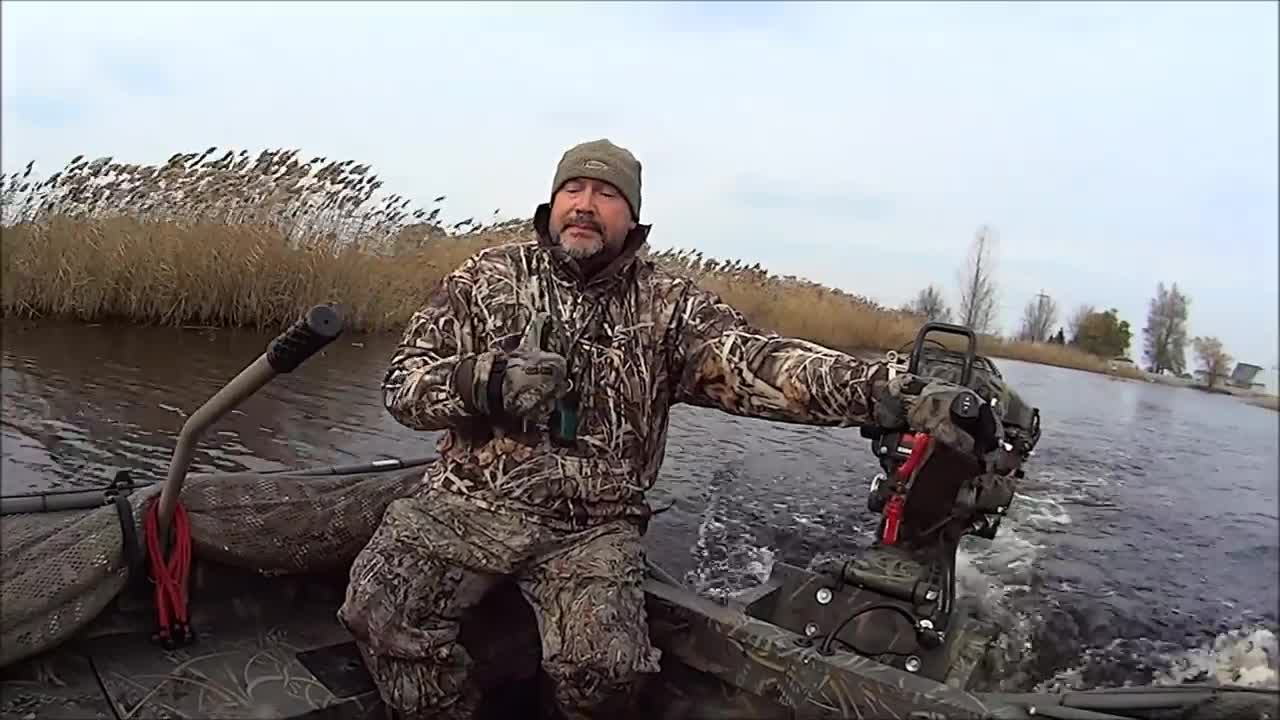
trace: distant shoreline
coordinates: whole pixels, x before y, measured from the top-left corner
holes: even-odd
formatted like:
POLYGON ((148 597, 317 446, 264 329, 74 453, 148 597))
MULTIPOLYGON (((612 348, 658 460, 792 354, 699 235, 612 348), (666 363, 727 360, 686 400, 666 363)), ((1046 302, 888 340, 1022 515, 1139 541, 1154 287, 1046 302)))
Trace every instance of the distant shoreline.
MULTIPOLYGON (((123 321, 141 325, 235 327, 279 332, 317 302, 343 304, 351 333, 400 332, 440 278, 482 248, 535 238, 529 218, 484 225, 470 220, 447 227, 437 221, 438 211, 410 210, 408 199, 392 194, 367 207, 381 183, 366 165, 315 158, 303 163, 295 150, 216 154, 213 147, 202 153, 178 153, 160 168, 78 158, 43 182, 28 181, 26 174, 2 178, 6 217, 0 231, 0 314, 7 318, 63 318, 86 322, 123 321)), ((831 347, 874 353, 909 347, 925 318, 864 297, 794 277, 778 277, 755 265, 703 258, 698 252, 664 251, 646 255, 668 271, 691 278, 739 310, 757 327, 831 347)), ((986 356, 1142 380, 1146 373, 1065 344, 1023 342, 982 334, 977 351, 986 356)), ((954 346, 960 338, 942 335, 943 343, 954 346)))
MULTIPOLYGON (((279 331, 316 302, 336 301, 347 307, 350 330, 367 333, 400 332, 433 285, 471 254, 489 246, 532 239, 526 221, 459 235, 430 234, 408 241, 402 235, 381 248, 358 244, 339 247, 322 237, 290 240, 271 230, 253 224, 149 222, 129 218, 73 219, 55 217, 42 222, 6 227, 0 230, 0 278, 4 318, 57 318, 88 322, 127 322, 140 325, 232 327, 279 331)), ((909 346, 924 318, 883 307, 869 299, 811 283, 717 261, 692 260, 681 252, 662 252, 648 256, 669 271, 689 276, 733 305, 759 327, 833 347, 875 353, 909 346)), ((978 352, 987 356, 1140 379, 1141 372, 1125 366, 1113 371, 1107 361, 1071 346, 1020 342, 982 335, 978 352)))

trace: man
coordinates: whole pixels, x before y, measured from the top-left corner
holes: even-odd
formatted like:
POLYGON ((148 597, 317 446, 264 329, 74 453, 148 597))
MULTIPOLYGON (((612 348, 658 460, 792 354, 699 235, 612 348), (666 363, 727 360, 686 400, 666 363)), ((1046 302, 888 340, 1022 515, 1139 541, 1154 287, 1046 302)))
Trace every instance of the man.
POLYGON ((817 425, 908 424, 969 450, 975 440, 948 419, 953 390, 929 385, 914 403, 882 367, 805 341, 760 333, 717 297, 637 256, 651 229, 641 223, 641 165, 630 152, 603 139, 570 148, 557 166, 549 200, 535 211, 536 241, 485 249, 445 277, 411 321, 384 381, 385 405, 400 422, 413 429, 448 430, 416 496, 391 502, 375 535, 353 564, 347 598, 338 615, 356 638, 387 706, 403 717, 470 718, 479 696, 467 680, 470 658, 458 642, 459 619, 504 577, 513 577, 534 610, 542 637, 542 662, 560 708, 569 718, 605 717, 644 675, 658 671, 660 655, 649 643, 641 584, 645 573, 641 539, 649 512, 644 495, 659 477, 671 404, 688 403, 753 417, 817 425))

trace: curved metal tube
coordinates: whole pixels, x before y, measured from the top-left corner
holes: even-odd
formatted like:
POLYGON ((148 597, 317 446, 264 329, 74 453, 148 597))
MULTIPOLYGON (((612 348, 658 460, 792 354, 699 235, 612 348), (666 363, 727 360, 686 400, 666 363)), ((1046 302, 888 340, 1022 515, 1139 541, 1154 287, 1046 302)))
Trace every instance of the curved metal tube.
POLYGON ((278 374, 290 372, 342 332, 343 320, 337 309, 330 305, 317 305, 273 341, 267 350, 206 402, 185 422, 179 436, 159 502, 158 524, 161 538, 167 538, 169 527, 185 477, 193 457, 195 444, 208 428, 229 411, 260 389, 278 374))
POLYGON ((170 522, 198 441, 208 429, 224 415, 273 379, 277 374, 264 353, 248 366, 189 417, 181 429, 160 498, 158 522, 161 538, 166 537, 170 522))

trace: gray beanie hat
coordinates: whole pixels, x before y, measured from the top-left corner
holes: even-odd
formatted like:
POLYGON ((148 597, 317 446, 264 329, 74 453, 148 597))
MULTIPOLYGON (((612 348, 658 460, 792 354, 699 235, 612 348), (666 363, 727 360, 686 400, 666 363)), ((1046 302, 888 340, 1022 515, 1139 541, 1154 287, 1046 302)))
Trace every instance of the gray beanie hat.
POLYGON ((641 206, 641 164, 629 150, 613 144, 607 138, 578 144, 565 152, 557 167, 551 192, 552 198, 565 183, 574 178, 588 178, 610 183, 618 189, 629 204, 634 218, 638 220, 641 206))

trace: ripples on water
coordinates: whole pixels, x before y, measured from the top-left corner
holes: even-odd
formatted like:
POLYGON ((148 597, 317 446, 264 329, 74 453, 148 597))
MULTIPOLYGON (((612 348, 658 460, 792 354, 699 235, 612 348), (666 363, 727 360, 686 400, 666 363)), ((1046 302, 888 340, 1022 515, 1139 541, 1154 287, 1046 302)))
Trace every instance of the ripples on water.
MULTIPOLYGON (((969 538, 959 561, 961 593, 974 600, 978 618, 1003 627, 1004 689, 1205 679, 1275 686, 1277 661, 1277 414, 1227 397, 1003 360, 1002 371, 1043 414, 1044 435, 1010 515, 993 543, 969 538)), ((262 350, 269 337, 250 332, 6 323, 3 362, 3 493, 100 484, 123 466, 144 480, 161 480, 183 419, 262 350)), ((776 560, 805 565, 817 554, 851 551, 867 540, 876 523, 864 505, 867 483, 878 467, 858 431, 776 424, 679 406, 673 412, 663 480, 652 501, 677 503, 654 521, 647 539, 654 558, 706 594, 727 592, 762 581, 776 560)), ((344 337, 294 374, 282 376, 213 428, 196 455, 194 471, 259 469, 431 454, 436 435, 410 432, 386 415, 377 389, 395 339, 344 337)))

